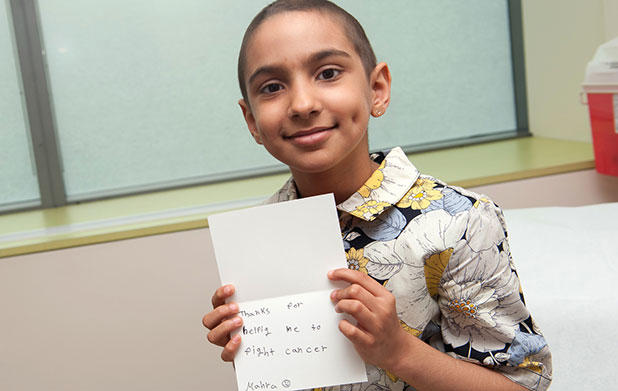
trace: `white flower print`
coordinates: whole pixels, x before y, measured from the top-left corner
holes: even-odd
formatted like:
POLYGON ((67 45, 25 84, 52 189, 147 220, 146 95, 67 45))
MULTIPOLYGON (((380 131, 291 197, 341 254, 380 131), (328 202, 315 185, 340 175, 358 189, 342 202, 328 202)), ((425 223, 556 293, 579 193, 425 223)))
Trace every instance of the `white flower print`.
POLYGON ((380 280, 387 280, 400 271, 404 265, 402 260, 392 251, 396 240, 392 240, 384 242, 377 241, 371 243, 364 248, 364 257, 368 259, 366 266, 368 274, 373 277, 380 280))
POLYGON ((439 287, 440 297, 439 303, 442 314, 442 330, 444 341, 456 347, 463 346, 469 342, 471 347, 482 352, 502 349, 513 340, 518 323, 528 318, 528 313, 519 296, 519 281, 515 273, 511 270, 508 254, 501 252, 495 247, 475 253, 464 239, 457 246, 444 275, 444 283, 439 287))
POLYGON ((431 297, 424 282, 425 278, 424 271, 424 267, 420 261, 418 265, 404 264, 403 268, 399 272, 389 279, 385 286, 396 298, 396 308, 399 318, 410 327, 422 331, 428 320, 438 313, 439 309, 435 302, 431 297))
POLYGON ((402 262, 402 268, 388 280, 385 286, 396 298, 398 317, 413 329, 422 330, 429 319, 437 315, 439 308, 431 297, 427 288, 424 262, 429 257, 453 247, 463 235, 467 224, 467 218, 464 213, 454 217, 442 210, 437 210, 417 217, 411 222, 394 242, 390 251, 402 262))
POLYGON ((453 247, 462 237, 466 229, 468 222, 468 215, 463 213, 453 216, 443 210, 436 210, 417 217, 409 223, 397 239, 394 251, 398 254, 404 255, 404 262, 408 259, 425 259, 432 255, 453 247))
POLYGON ((504 240, 505 236, 503 227, 500 221, 497 217, 493 209, 495 208, 492 203, 481 202, 478 207, 474 207, 469 210, 469 219, 466 234, 466 240, 473 251, 482 251, 497 245, 504 240))

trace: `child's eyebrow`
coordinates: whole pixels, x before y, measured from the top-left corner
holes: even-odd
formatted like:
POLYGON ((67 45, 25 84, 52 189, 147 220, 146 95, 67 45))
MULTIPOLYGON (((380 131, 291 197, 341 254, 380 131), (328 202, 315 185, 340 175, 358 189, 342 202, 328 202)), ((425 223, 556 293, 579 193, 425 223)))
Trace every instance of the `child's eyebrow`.
MULTIPOLYGON (((351 56, 350 54, 344 51, 336 49, 327 49, 315 53, 309 56, 307 63, 313 63, 318 62, 326 58, 334 56, 338 56, 350 58, 351 56)), ((259 75, 264 74, 269 74, 276 73, 284 71, 284 67, 273 65, 265 65, 255 70, 249 78, 248 84, 251 84, 259 75)))
POLYGON ((352 57, 346 52, 341 50, 335 49, 330 49, 326 50, 323 50, 316 53, 315 53, 309 57, 309 61, 310 63, 317 62, 326 58, 333 56, 352 57))
POLYGON ((262 66, 255 70, 248 80, 248 84, 250 85, 256 78, 262 74, 271 74, 281 72, 283 71, 283 67, 277 66, 262 66))

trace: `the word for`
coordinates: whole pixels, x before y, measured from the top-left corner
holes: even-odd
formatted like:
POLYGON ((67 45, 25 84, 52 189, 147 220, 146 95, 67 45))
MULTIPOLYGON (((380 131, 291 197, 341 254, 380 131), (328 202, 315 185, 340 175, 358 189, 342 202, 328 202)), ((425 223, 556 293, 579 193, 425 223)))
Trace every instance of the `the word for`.
POLYGON ((287 309, 290 310, 295 309, 299 309, 303 304, 303 302, 289 302, 287 305, 287 309))
POLYGON ((314 346, 300 347, 286 348, 285 350, 285 354, 287 355, 298 354, 307 354, 325 352, 323 351, 327 350, 327 346, 323 345, 319 346, 314 346))
POLYGON ((256 347, 255 345, 251 345, 244 349, 245 356, 251 356, 259 358, 264 357, 270 357, 274 356, 275 352, 275 350, 271 347, 262 346, 260 347, 256 347))

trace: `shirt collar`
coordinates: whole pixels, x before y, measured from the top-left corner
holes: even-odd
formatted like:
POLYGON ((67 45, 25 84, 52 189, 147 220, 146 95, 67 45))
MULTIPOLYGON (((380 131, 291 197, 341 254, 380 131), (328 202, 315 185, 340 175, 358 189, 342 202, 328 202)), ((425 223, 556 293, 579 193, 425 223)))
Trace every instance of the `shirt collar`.
MULTIPOLYGON (((363 185, 349 198, 336 206, 340 210, 367 221, 372 221, 385 210, 400 201, 412 187, 420 175, 418 170, 409 160, 401 148, 397 147, 389 151, 384 158, 379 167, 363 185)), ((272 203, 298 199, 298 192, 294 181, 291 177, 279 191, 269 198, 265 203, 272 203)))
POLYGON ((368 221, 372 221, 385 210, 400 201, 412 187, 420 175, 418 170, 409 160, 401 148, 397 147, 390 150, 378 168, 359 190, 358 190, 349 198, 336 207, 340 210, 346 212, 361 219, 368 221))

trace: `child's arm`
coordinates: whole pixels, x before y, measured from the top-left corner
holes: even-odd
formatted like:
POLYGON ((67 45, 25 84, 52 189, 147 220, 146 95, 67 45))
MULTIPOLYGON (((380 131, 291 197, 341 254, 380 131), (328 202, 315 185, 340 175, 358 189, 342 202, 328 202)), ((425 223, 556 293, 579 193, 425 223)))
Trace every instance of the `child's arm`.
POLYGON ((345 320, 340 321, 339 329, 351 341, 362 358, 369 363, 393 373, 418 390, 450 391, 465 390, 526 390, 525 388, 511 381, 503 375, 481 366, 453 358, 433 348, 419 339, 401 329, 397 315, 394 296, 385 288, 367 275, 357 271, 346 269, 338 269, 328 273, 330 280, 342 280, 350 283, 350 286, 333 292, 331 297, 336 304, 335 311, 347 313, 356 319, 357 326, 345 320))
POLYGON ((202 320, 203 325, 211 331, 207 335, 208 341, 224 348, 221 354, 221 358, 225 361, 233 361, 241 341, 240 333, 230 339, 230 333, 242 326, 242 318, 237 316, 239 309, 237 303, 230 303, 226 304, 225 301, 234 294, 235 289, 233 285, 225 285, 217 289, 213 295, 212 300, 213 310, 205 315, 202 320))

